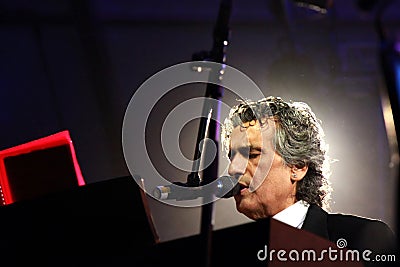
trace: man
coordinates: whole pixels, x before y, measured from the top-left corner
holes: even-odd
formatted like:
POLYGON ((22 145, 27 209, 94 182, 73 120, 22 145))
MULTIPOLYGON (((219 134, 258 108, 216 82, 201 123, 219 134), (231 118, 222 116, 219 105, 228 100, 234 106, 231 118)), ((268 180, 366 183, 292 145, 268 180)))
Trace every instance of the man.
POLYGON ((238 179, 241 189, 240 193, 235 196, 237 210, 253 220, 259 220, 271 217, 293 227, 305 230, 335 243, 340 238, 347 240, 347 249, 370 250, 375 253, 369 257, 379 254, 392 254, 396 252, 396 239, 393 233, 386 224, 381 221, 363 218, 351 215, 333 214, 325 212, 328 205, 331 188, 328 180, 329 168, 326 146, 324 142, 324 134, 318 119, 307 104, 299 102, 288 103, 277 97, 270 97, 258 101, 245 102, 233 107, 222 128, 222 142, 227 151, 230 162, 228 171, 230 175, 238 179))

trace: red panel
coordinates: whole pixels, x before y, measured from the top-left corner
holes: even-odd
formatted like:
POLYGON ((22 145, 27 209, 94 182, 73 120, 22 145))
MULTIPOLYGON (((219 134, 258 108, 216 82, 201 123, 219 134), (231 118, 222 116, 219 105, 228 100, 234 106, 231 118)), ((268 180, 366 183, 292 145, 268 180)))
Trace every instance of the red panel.
POLYGON ((9 157, 16 156, 24 154, 28 154, 32 152, 52 148, 63 145, 68 145, 71 155, 73 164, 75 171, 77 181, 77 185, 81 186, 85 184, 76 156, 74 147, 68 130, 66 130, 61 132, 42 138, 23 144, 0 151, 0 189, 2 189, 2 199, 3 205, 9 204, 14 202, 12 188, 10 188, 9 178, 7 174, 7 169, 5 163, 5 159, 9 157))

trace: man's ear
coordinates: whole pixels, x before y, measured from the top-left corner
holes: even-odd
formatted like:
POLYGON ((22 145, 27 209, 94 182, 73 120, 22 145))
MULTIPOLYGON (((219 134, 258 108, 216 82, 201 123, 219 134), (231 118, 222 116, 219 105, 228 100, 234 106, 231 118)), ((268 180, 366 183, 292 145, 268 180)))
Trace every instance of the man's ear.
POLYGON ((305 166, 301 168, 298 168, 294 166, 291 169, 291 179, 294 183, 294 181, 299 181, 303 179, 306 174, 308 170, 308 166, 305 166))

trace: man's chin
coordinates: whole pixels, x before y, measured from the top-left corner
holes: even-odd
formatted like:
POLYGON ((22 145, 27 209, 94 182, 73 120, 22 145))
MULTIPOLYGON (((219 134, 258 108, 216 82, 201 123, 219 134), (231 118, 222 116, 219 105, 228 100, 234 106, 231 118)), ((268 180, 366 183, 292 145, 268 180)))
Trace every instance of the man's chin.
POLYGON ((239 204, 242 200, 242 196, 239 194, 235 195, 234 194, 234 198, 236 202, 236 204, 239 204))
POLYGON ((237 211, 247 216, 247 217, 251 217, 248 215, 251 213, 251 209, 248 204, 249 204, 248 201, 247 197, 239 195, 236 195, 235 197, 236 203, 236 207, 237 211))

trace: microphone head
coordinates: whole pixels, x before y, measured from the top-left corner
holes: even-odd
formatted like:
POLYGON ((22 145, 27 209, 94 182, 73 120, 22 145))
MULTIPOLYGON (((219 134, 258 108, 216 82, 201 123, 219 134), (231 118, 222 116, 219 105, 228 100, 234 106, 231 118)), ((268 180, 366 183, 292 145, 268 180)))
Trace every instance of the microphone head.
POLYGON ((239 194, 241 189, 237 179, 236 179, 231 176, 221 176, 218 180, 216 196, 220 198, 229 198, 235 195, 239 194))

